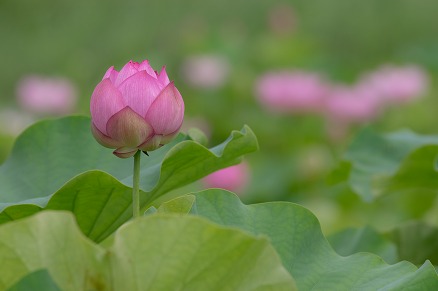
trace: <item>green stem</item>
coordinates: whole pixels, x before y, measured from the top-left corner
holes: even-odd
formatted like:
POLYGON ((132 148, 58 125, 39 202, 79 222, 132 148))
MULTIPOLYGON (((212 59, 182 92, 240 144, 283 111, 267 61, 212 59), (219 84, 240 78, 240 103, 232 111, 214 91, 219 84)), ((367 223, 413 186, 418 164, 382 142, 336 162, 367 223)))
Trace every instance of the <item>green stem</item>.
POLYGON ((140 163, 141 151, 137 151, 135 155, 134 156, 134 163, 133 184, 133 191, 132 195, 133 215, 134 219, 140 216, 140 202, 139 191, 140 171, 140 163))

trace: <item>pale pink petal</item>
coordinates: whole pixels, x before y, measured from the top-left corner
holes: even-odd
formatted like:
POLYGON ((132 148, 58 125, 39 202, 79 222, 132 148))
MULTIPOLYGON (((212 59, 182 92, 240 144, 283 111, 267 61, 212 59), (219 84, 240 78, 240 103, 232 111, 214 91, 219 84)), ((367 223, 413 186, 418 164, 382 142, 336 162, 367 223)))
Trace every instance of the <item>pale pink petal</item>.
POLYGON ((163 86, 163 88, 166 86, 170 83, 170 81, 166 72, 165 67, 164 65, 161 71, 158 75, 158 79, 159 83, 163 86))
POLYGON ((119 75, 118 71, 114 70, 114 66, 111 66, 106 72, 103 78, 102 79, 102 80, 108 78, 109 78, 112 83, 114 84, 116 79, 117 79, 118 73, 119 75))
POLYGON ((97 85, 92 95, 90 103, 90 110, 93 122, 98 129, 107 136, 106 125, 109 119, 115 114, 127 106, 124 103, 123 98, 120 92, 113 85, 109 79, 104 79, 97 85))
POLYGON ((156 74, 152 67, 150 65, 148 60, 144 60, 140 65, 138 69, 140 71, 145 71, 151 76, 155 78, 156 78, 156 74))
POLYGON ((135 62, 131 61, 129 61, 121 70, 119 73, 115 82, 115 86, 117 87, 124 81, 128 78, 137 73, 138 71, 135 66, 135 62))
POLYGON ((100 144, 105 147, 110 148, 117 148, 123 146, 121 145, 124 145, 119 142, 110 138, 110 137, 105 135, 95 126, 93 122, 91 124, 91 130, 92 134, 94 137, 98 142, 100 144))
POLYGON ((146 119, 152 126, 156 134, 166 135, 174 132, 180 128, 182 124, 184 115, 184 103, 181 95, 172 82, 164 89, 152 104, 149 110, 146 115, 146 119))
POLYGON ((135 148, 143 143, 150 138, 153 134, 153 130, 151 126, 139 115, 127 106, 116 114, 109 120, 107 124, 107 128, 108 136, 122 144, 126 147, 135 148))
POLYGON ((129 78, 124 82, 118 88, 122 94, 125 104, 140 115, 140 116, 145 117, 151 105, 155 100, 159 94, 160 94, 161 90, 156 79, 152 77, 144 71, 140 71, 134 75, 129 78))
POLYGON ((135 154, 138 150, 139 149, 135 148, 122 147, 117 149, 112 153, 115 155, 120 158, 129 158, 135 155, 135 154))

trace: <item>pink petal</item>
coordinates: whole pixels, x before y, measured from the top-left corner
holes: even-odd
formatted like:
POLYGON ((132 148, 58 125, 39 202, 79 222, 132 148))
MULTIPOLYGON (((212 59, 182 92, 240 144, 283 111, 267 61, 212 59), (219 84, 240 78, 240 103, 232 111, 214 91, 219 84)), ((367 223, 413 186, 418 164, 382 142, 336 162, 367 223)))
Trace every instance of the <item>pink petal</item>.
POLYGON ((95 126, 93 122, 91 124, 91 130, 92 134, 99 144, 100 144, 105 147, 110 148, 117 148, 123 145, 119 142, 110 138, 110 137, 105 135, 95 126))
POLYGON ((144 117, 148 111, 151 105, 155 100, 158 95, 160 94, 161 90, 156 79, 152 77, 144 71, 140 71, 134 75, 129 78, 119 86, 119 89, 122 94, 125 104, 127 105, 141 116, 144 117))
POLYGON ((106 126, 107 122, 114 114, 118 112, 126 106, 124 103, 123 98, 121 94, 113 85, 109 79, 104 79, 97 85, 92 95, 90 103, 90 110, 93 122, 98 129, 105 135, 107 135, 106 126))
POLYGON ((140 65, 139 67, 139 71, 146 71, 150 76, 155 77, 156 77, 155 71, 153 69, 150 65, 148 60, 144 60, 140 65))
POLYGON ((131 76, 137 73, 138 71, 135 66, 135 64, 133 61, 129 61, 121 70, 118 75, 116 80, 114 84, 117 87, 124 81, 131 76))
POLYGON ((133 156, 138 150, 139 149, 135 148, 122 147, 117 149, 112 153, 115 155, 120 158, 128 158, 133 156))
POLYGON ((132 64, 137 71, 139 70, 139 68, 140 64, 138 62, 132 61, 131 62, 132 64))
POLYGON ((102 79, 102 80, 108 78, 109 78, 112 83, 114 84, 116 79, 118 75, 118 73, 115 69, 114 71, 114 66, 111 66, 106 72, 103 78, 102 79))
POLYGON ((158 80, 161 85, 162 83, 163 89, 166 86, 170 83, 170 81, 166 72, 165 67, 164 65, 161 71, 158 76, 158 80))
POLYGON ((117 140, 121 144, 126 147, 135 148, 142 144, 152 136, 154 132, 152 127, 139 115, 127 106, 116 114, 108 121, 107 126, 107 130, 108 134, 112 139, 117 140))
POLYGON ((184 113, 184 103, 181 95, 172 82, 168 85, 165 88, 151 105, 145 119, 151 124, 154 129, 156 134, 166 135, 174 132, 180 128, 183 121, 184 113))

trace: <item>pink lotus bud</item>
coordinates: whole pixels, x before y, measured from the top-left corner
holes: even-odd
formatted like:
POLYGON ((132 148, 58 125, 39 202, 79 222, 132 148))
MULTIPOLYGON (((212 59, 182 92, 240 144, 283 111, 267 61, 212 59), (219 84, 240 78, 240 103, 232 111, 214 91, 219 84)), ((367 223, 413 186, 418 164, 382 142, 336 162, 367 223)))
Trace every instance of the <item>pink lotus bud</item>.
POLYGON ((96 140, 103 146, 117 149, 112 153, 121 158, 127 158, 133 156, 138 150, 147 151, 152 151, 169 142, 177 135, 182 125, 184 114, 184 103, 181 95, 172 81, 170 82, 164 67, 160 73, 154 71, 147 60, 140 63, 130 61, 119 72, 110 67, 105 74, 102 80, 96 87, 91 97, 90 108, 92 120, 92 133, 96 140))
POLYGON ((64 114, 72 112, 76 106, 77 98, 77 94, 75 88, 67 79, 59 78, 52 78, 37 76, 28 76, 21 80, 18 85, 17 92, 18 101, 22 107, 30 112, 41 114, 64 114))
POLYGON ((425 72, 421 68, 416 66, 396 67, 388 65, 374 72, 364 76, 360 82, 361 86, 367 87, 371 90, 374 90, 376 94, 380 94, 387 103, 404 103, 420 97, 425 94, 428 88, 428 78, 425 72))
POLYGON ((270 73, 266 74, 259 79, 256 86, 256 95, 263 106, 275 112, 292 113, 312 113, 319 112, 323 109, 324 101, 327 91, 327 86, 323 80, 319 75, 315 74, 297 71, 286 72, 270 73))
POLYGON ((237 165, 222 169, 211 174, 204 178, 204 182, 207 187, 214 188, 220 188, 235 192, 239 192, 247 185, 249 178, 249 172, 247 163, 241 163, 237 165))

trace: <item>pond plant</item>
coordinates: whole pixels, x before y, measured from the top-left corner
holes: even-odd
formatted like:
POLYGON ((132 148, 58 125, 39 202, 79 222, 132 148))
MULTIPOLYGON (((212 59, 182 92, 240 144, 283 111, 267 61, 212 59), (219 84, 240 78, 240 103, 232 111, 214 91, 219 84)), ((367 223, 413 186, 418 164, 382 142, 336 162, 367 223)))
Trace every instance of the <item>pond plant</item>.
MULTIPOLYGON (((236 194, 224 189, 213 188, 191 193, 181 192, 183 187, 219 171, 241 163, 244 156, 258 149, 257 138, 248 125, 232 132, 225 141, 212 147, 206 147, 206 137, 199 130, 180 132, 184 115, 183 95, 169 79, 164 67, 158 74, 146 60, 140 63, 130 61, 119 71, 111 67, 92 93, 90 105, 91 117, 72 116, 40 121, 26 129, 16 140, 10 156, 0 167, 0 290, 406 290, 438 290, 438 275, 429 259, 415 264, 405 260, 387 263, 391 259, 368 252, 346 252, 341 256, 338 247, 345 234, 332 238, 333 248, 321 231, 320 223, 311 211, 300 205, 283 201, 244 205, 236 194)), ((376 197, 371 187, 377 174, 387 179, 381 184, 385 191, 392 189, 436 188, 437 174, 433 165, 438 145, 438 137, 418 135, 408 132, 380 135, 365 130, 357 138, 330 177, 332 183, 347 182, 364 201, 376 197)), ((364 244, 371 236, 364 236, 360 238, 364 244)))

